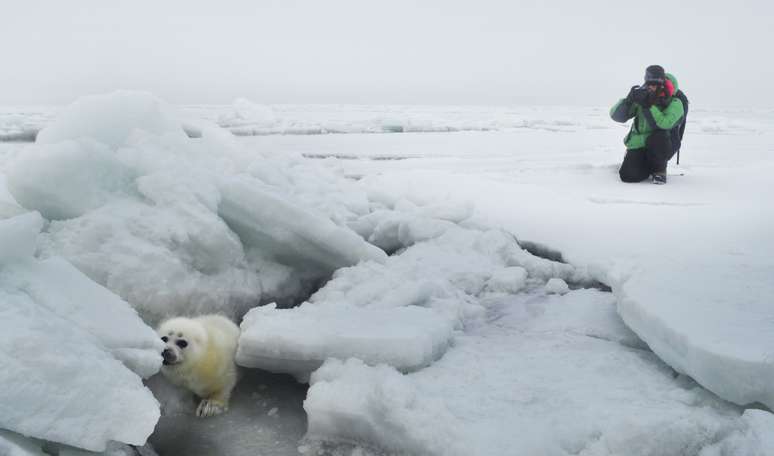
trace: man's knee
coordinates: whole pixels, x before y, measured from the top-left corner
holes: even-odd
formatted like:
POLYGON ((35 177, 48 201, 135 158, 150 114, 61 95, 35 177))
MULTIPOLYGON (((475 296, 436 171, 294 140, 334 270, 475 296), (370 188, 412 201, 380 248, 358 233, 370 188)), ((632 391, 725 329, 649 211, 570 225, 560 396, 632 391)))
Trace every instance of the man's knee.
POLYGON ((648 176, 643 177, 642 173, 638 170, 634 170, 623 166, 619 170, 619 175, 622 182, 629 183, 633 183, 640 182, 648 176))
POLYGON ((621 181, 630 183, 639 182, 648 177, 649 173, 648 167, 645 155, 646 151, 643 149, 627 150, 627 151, 619 170, 619 174, 621 181))

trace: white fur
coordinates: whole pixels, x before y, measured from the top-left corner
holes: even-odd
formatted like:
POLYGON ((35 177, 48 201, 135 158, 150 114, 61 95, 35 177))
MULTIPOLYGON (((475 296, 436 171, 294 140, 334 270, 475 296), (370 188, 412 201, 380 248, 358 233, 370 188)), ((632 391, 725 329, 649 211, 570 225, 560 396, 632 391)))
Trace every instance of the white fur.
POLYGON ((165 362, 160 372, 173 383, 186 388, 202 399, 196 411, 197 416, 205 417, 220 414, 227 410, 230 396, 237 381, 237 369, 234 360, 240 330, 231 320, 219 315, 205 315, 194 318, 177 317, 162 322, 157 331, 160 337, 167 338, 165 362))

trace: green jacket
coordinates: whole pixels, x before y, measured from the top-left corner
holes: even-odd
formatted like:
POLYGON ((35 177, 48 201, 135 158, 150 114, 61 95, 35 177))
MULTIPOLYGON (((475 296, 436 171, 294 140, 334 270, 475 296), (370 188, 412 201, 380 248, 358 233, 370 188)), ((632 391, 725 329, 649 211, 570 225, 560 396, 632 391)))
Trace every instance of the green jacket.
MULTIPOLYGON (((677 97, 671 96, 667 99, 666 107, 662 108, 654 105, 648 108, 643 107, 637 103, 629 102, 624 98, 618 101, 610 110, 610 115, 613 120, 623 123, 634 117, 631 129, 623 141, 628 150, 644 148, 649 135, 656 130, 670 130, 679 125, 684 115, 684 108, 682 103, 677 97)), ((665 75, 673 84, 675 94, 679 89, 678 82, 674 76, 670 74, 665 75)))

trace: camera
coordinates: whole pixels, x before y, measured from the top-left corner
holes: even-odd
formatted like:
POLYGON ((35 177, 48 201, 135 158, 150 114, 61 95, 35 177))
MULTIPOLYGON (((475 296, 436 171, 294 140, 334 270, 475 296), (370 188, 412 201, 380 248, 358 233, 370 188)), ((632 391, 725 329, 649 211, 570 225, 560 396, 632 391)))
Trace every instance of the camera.
POLYGON ((647 86, 643 85, 639 86, 636 86, 633 91, 633 95, 642 94, 646 94, 648 93, 648 89, 647 86))
POLYGON ((640 86, 636 86, 631 89, 629 97, 633 102, 643 103, 647 101, 649 97, 649 92, 647 86, 644 85, 640 86))

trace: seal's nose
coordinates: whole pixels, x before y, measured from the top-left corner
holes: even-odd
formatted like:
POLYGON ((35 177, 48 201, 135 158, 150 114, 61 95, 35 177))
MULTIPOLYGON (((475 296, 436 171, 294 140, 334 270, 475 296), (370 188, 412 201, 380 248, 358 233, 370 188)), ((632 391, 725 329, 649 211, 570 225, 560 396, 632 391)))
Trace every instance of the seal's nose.
POLYGON ((168 365, 172 363, 175 359, 175 357, 173 351, 168 348, 165 348, 162 353, 163 363, 164 365, 168 365))

